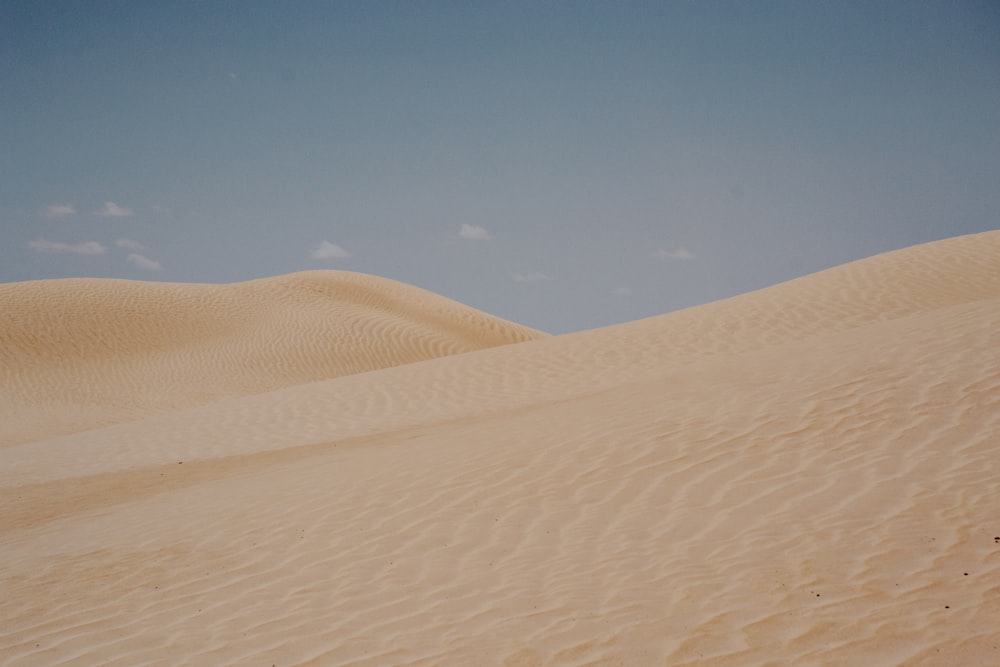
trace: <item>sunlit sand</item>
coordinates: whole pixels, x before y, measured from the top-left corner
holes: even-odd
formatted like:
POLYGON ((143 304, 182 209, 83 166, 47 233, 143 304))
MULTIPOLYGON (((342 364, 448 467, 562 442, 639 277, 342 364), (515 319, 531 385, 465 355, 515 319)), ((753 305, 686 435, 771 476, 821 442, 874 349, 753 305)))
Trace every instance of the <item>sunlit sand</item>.
POLYGON ((342 272, 308 272, 230 285, 196 285, 81 279, 0 284, 0 665, 1000 665, 1000 231, 902 249, 706 306, 592 331, 552 337, 394 281, 342 272))

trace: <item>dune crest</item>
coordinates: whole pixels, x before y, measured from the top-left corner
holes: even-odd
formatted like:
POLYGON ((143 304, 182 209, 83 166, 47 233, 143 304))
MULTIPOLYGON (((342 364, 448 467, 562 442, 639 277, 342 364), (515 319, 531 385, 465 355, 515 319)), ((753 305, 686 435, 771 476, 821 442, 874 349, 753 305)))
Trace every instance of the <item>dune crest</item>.
POLYGON ((228 285, 177 284, 101 279, 46 280, 0 285, 0 385, 0 397, 16 417, 0 428, 0 445, 73 432, 233 397, 538 338, 545 334, 492 316, 418 288, 375 276, 335 271, 312 271, 228 285))
MULTIPOLYGON (((171 408, 88 431, 26 441, 0 450, 0 587, 5 593, 0 620, 0 651, 12 664, 579 665, 1000 665, 1000 355, 1000 231, 886 253, 732 299, 614 327, 549 338, 515 328, 524 344, 494 346, 171 408)), ((331 297, 307 275, 270 279, 271 289, 296 280, 293 311, 331 297)), ((381 322, 401 307, 362 287, 345 299, 381 322)), ((114 387, 113 358, 97 356, 89 377, 114 387)), ((169 357, 180 374, 204 371, 194 353, 169 357)), ((240 340, 259 345, 240 320, 240 340)), ((278 329, 299 319, 278 313, 278 329)))

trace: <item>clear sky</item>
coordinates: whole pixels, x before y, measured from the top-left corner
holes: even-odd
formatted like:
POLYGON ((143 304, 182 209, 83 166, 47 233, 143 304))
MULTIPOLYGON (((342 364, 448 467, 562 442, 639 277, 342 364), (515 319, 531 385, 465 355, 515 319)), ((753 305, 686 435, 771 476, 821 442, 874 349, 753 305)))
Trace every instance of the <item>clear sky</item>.
POLYGON ((555 333, 628 321, 726 297, 887 250, 1000 226, 1000 2, 851 2, 340 2, 0 0, 0 282, 81 275, 188 282, 230 282, 320 267, 373 273, 420 286, 492 313, 555 333))

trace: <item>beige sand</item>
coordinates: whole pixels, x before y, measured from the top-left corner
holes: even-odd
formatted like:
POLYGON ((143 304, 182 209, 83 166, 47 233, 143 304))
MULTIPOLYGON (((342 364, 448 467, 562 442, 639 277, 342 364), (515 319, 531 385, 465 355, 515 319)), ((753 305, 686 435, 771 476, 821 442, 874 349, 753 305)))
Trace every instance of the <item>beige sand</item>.
POLYGON ((338 271, 313 271, 230 285, 168 284, 118 280, 76 279, 0 284, 0 299, 5 317, 0 323, 0 399, 17 417, 0 426, 0 444, 31 440, 208 403, 223 398, 264 392, 283 387, 537 338, 544 334, 491 316, 429 292, 386 279, 338 271))
POLYGON ((0 661, 4 664, 396 665, 695 665, 1000 665, 1000 425, 1000 231, 892 252, 715 304, 601 330, 550 338, 399 284, 348 274, 300 274, 228 287, 57 280, 0 286, 0 336, 4 448, 0 449, 0 661))

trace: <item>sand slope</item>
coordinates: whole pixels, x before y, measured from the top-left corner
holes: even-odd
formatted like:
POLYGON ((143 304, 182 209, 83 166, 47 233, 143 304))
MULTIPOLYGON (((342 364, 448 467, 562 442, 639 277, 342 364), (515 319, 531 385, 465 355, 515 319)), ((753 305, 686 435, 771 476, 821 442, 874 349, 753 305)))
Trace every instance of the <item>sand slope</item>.
POLYGON ((1000 425, 1000 231, 905 249, 707 306, 606 329, 535 340, 219 400, 75 434, 29 442, 0 451, 0 505, 4 508, 0 563, 0 654, 7 664, 263 664, 1000 665, 1000 425))
POLYGON ((242 396, 288 386, 537 338, 544 334, 486 314, 424 290, 374 276, 334 271, 312 271, 230 285, 175 284, 103 279, 46 280, 0 285, 0 398, 20 426, 0 425, 0 444, 88 429, 154 413, 208 403, 223 397, 242 396))

